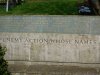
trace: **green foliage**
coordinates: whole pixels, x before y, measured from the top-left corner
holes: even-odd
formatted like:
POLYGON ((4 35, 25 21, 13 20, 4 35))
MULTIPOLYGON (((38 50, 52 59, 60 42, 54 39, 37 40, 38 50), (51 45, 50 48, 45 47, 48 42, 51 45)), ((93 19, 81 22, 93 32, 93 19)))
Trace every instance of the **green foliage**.
POLYGON ((26 3, 17 7, 14 9, 13 10, 13 14, 41 14, 56 15, 70 15, 77 14, 77 11, 76 2, 72 1, 74 2, 69 1, 65 2, 61 1, 63 2, 59 1, 55 2, 56 1, 52 2, 38 2, 26 3))
POLYGON ((10 72, 9 73, 7 69, 8 67, 6 60, 5 61, 4 57, 6 50, 6 48, 1 46, 1 43, 0 46, 0 75, 11 75, 10 72))
POLYGON ((39 1, 31 0, 27 0, 26 2, 21 5, 19 5, 16 7, 12 9, 7 13, 6 14, 22 15, 26 14, 31 15, 74 15, 78 14, 77 9, 77 0, 37 0, 39 1))

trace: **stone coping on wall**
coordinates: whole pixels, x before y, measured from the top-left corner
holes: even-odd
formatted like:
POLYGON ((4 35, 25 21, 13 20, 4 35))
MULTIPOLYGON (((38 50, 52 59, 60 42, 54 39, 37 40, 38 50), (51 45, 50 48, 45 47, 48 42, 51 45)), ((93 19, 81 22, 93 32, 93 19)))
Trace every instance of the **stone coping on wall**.
POLYGON ((100 24, 99 26, 100 22, 100 16, 76 16, 72 15, 74 16, 70 15, 71 16, 65 15, 13 15, 13 16, 11 15, 9 16, 0 16, 0 32, 14 32, 23 33, 21 32, 26 33, 57 33, 72 34, 93 34, 97 35, 95 34, 100 34, 100 24))

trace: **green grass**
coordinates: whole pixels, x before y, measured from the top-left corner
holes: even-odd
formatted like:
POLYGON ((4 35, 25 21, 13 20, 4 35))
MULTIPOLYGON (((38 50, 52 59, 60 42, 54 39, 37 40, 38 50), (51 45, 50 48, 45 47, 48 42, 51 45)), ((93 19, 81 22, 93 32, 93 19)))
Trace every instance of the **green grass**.
POLYGON ((29 0, 27 1, 21 5, 14 7, 16 8, 10 9, 11 10, 7 13, 3 10, 5 9, 0 9, 1 10, 3 11, 0 11, 0 14, 8 14, 21 15, 25 14, 32 15, 73 15, 77 14, 77 0, 44 0, 40 1, 42 0, 35 1, 29 0))

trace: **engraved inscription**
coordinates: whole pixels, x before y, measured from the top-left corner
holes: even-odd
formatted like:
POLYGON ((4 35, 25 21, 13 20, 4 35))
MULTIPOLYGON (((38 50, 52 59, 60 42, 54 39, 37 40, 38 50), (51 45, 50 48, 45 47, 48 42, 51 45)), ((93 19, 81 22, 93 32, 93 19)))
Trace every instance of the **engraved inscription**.
POLYGON ((70 39, 43 39, 39 38, 41 39, 38 39, 34 38, 36 39, 24 38, 9 38, 11 37, 7 38, 3 37, 5 38, 0 38, 1 43, 2 42, 6 42, 19 43, 23 42, 27 43, 25 42, 30 43, 44 43, 48 44, 53 43, 58 43, 71 44, 97 44, 99 42, 97 40, 85 39, 87 40, 77 39, 79 40, 74 39, 68 40, 70 39))

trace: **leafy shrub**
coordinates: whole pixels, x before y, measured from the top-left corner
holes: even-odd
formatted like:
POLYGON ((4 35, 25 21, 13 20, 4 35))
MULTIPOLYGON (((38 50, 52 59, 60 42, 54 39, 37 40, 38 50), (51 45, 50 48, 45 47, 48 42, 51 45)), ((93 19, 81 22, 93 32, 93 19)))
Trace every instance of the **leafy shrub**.
POLYGON ((5 53, 7 49, 5 48, 7 47, 2 47, 1 43, 0 45, 0 75, 11 75, 7 68, 8 68, 8 66, 6 60, 4 58, 5 53))

